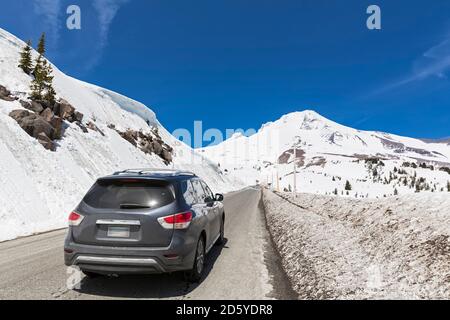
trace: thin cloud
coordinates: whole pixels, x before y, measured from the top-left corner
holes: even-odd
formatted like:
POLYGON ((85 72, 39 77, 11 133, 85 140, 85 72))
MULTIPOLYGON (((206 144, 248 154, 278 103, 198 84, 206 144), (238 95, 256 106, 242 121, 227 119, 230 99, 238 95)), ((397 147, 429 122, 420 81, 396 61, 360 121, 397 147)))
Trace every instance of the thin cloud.
POLYGON ((99 19, 100 33, 100 43, 103 47, 107 44, 109 29, 112 22, 120 8, 120 7, 129 2, 129 0, 94 0, 93 3, 94 8, 97 10, 99 19))
POLYGON ((98 63, 102 56, 104 48, 107 46, 108 42, 109 30, 112 23, 120 8, 131 0, 93 0, 93 6, 96 11, 98 15, 99 31, 99 39, 92 55, 85 68, 88 70, 94 67, 98 63))
POLYGON ((414 61, 411 74, 399 81, 390 84, 377 91, 376 93, 380 93, 394 89, 414 82, 428 79, 434 77, 436 78, 447 79, 447 74, 450 70, 450 38, 448 38, 426 51, 423 55, 414 61))
POLYGON ((59 34, 60 26, 59 20, 61 9, 61 0, 33 0, 33 9, 36 14, 42 16, 46 25, 47 33, 49 33, 51 36, 49 40, 51 44, 55 46, 59 38, 59 34))

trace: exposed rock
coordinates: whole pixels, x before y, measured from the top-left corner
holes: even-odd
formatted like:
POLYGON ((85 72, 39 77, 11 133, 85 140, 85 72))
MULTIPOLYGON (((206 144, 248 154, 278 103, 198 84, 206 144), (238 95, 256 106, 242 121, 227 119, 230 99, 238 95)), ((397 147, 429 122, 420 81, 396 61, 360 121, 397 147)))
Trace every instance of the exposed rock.
POLYGON ((50 123, 53 127, 55 129, 55 133, 54 135, 55 139, 61 139, 63 134, 63 130, 62 125, 63 122, 61 117, 55 116, 53 116, 50 121, 50 123))
POLYGON ((10 102, 17 100, 17 98, 10 96, 0 96, 0 99, 10 102))
POLYGON ((172 155, 167 149, 163 149, 161 156, 167 163, 171 163, 172 161, 172 155))
POLYGON ((39 100, 41 101, 36 101, 41 104, 41 105, 44 109, 49 108, 52 110, 53 110, 53 106, 55 105, 49 102, 44 100, 39 100))
POLYGON ((61 103, 57 102, 55 102, 52 108, 53 111, 55 115, 56 115, 60 116, 61 110, 61 103))
POLYGON ((173 148, 164 142, 160 137, 157 129, 153 128, 150 133, 145 133, 141 131, 136 131, 129 129, 124 132, 114 129, 115 127, 109 123, 108 127, 115 130, 126 140, 142 151, 147 154, 155 154, 159 156, 167 164, 171 163, 173 158, 172 151, 173 153, 173 148))
POLYGON ((19 101, 23 108, 24 107, 26 109, 31 110, 31 103, 27 101, 23 100, 19 100, 19 101))
POLYGON ((165 149, 171 153, 173 152, 173 147, 172 147, 169 145, 164 143, 164 147, 167 148, 165 149))
POLYGON ((41 113, 44 109, 44 108, 40 103, 35 101, 31 101, 29 110, 33 111, 37 113, 41 113))
POLYGON ((97 126, 91 121, 89 122, 88 122, 86 126, 87 126, 87 128, 91 130, 96 131, 98 130, 97 126))
POLYGON ((89 132, 85 125, 84 125, 80 122, 77 121, 76 124, 84 133, 88 133, 89 132))
POLYGON ((152 148, 154 152, 155 153, 159 155, 163 150, 162 145, 157 141, 153 141, 152 144, 152 148))
POLYGON ((98 132, 103 136, 105 136, 105 135, 102 130, 101 130, 91 121, 87 123, 86 127, 91 130, 98 132))
POLYGON ((41 132, 37 137, 38 142, 46 149, 51 151, 55 151, 55 145, 53 142, 45 133, 41 132))
POLYGON ((48 122, 50 122, 54 116, 53 112, 50 108, 46 108, 40 115, 48 122))
POLYGON ((73 116, 75 112, 75 108, 66 101, 67 100, 61 99, 60 103, 59 104, 59 111, 58 115, 64 119, 65 120, 73 120, 72 116, 73 116))
POLYGON ((33 113, 34 114, 29 114, 29 115, 19 119, 17 121, 19 125, 25 132, 31 136, 33 136, 34 126, 34 121, 36 120, 37 116, 37 115, 33 113))
MULTIPOLYGON (((279 156, 278 161, 279 164, 286 164, 294 160, 294 149, 288 149, 279 156)), ((298 167, 302 167, 304 164, 305 155, 305 151, 299 148, 296 148, 295 150, 296 155, 295 156, 295 160, 297 164, 298 167)))
POLYGON ((145 142, 144 142, 141 147, 141 150, 145 153, 149 154, 153 153, 153 148, 151 143, 145 142))
POLYGON ((76 121, 81 122, 82 122, 84 116, 81 112, 75 111, 75 112, 74 116, 76 121))
POLYGON ((15 110, 10 113, 11 117, 17 121, 21 128, 31 136, 38 139, 39 134, 43 133, 51 139, 54 139, 56 131, 54 127, 42 117, 34 113, 31 113, 25 110, 15 110))
POLYGON ((0 96, 10 96, 11 94, 11 92, 3 86, 1 84, 0 87, 0 96))
POLYGON ((55 139, 55 128, 50 125, 45 119, 39 116, 34 120, 33 125, 33 131, 32 135, 33 137, 38 138, 39 134, 43 133, 52 140, 55 139))
POLYGON ((10 112, 9 116, 13 118, 13 119, 17 121, 21 119, 30 115, 30 112, 26 110, 21 110, 21 109, 19 110, 14 110, 11 112, 10 112))
MULTIPOLYGON (((61 99, 59 102, 51 103, 44 101, 33 101, 29 102, 25 100, 20 100, 21 105, 28 110, 15 110, 10 113, 10 116, 17 121, 21 128, 31 136, 37 139, 46 149, 54 151, 56 145, 52 140, 61 139, 64 133, 63 126, 64 119, 70 122, 75 122, 86 134, 89 130, 82 124, 83 114, 79 112, 65 100, 61 99)), ((2 94, 11 94, 2 86, 0 90, 2 94)), ((137 134, 130 132, 132 138, 137 139, 137 134)), ((104 135, 98 128, 94 125, 95 129, 104 135)))
POLYGON ((132 145, 137 146, 137 141, 136 143, 137 138, 137 134, 131 130, 128 130, 124 132, 119 132, 119 133, 122 137, 123 138, 132 144, 132 145))
POLYGON ((0 85, 0 99, 7 101, 14 101, 18 99, 14 97, 13 97, 10 91, 3 86, 0 85))

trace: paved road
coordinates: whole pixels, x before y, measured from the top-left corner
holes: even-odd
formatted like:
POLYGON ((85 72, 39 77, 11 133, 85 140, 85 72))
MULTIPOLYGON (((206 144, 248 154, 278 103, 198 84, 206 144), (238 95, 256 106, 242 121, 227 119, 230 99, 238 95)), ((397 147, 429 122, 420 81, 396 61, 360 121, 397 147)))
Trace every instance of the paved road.
POLYGON ((241 191, 229 194, 225 197, 226 223, 226 244, 222 247, 215 247, 210 253, 207 260, 207 271, 203 280, 198 284, 190 284, 183 280, 183 275, 178 273, 163 275, 106 277, 101 277, 92 279, 82 278, 76 289, 68 289, 66 283, 69 276, 63 262, 62 248, 65 230, 61 230, 8 242, 0 243, 0 299, 100 299, 129 298, 156 299, 160 298, 177 299, 282 299, 295 297, 292 292, 282 270, 265 227, 265 222, 260 199, 260 189, 248 188, 241 191))

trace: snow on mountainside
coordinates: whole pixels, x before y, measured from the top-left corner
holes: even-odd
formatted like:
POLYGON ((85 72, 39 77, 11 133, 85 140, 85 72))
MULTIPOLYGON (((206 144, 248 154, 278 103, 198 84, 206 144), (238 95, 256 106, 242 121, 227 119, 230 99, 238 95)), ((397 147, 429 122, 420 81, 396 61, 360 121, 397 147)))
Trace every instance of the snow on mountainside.
POLYGON ((445 141, 430 142, 386 133, 356 130, 331 121, 311 110, 287 114, 276 121, 265 124, 257 133, 249 137, 238 134, 220 144, 200 149, 203 154, 218 164, 224 172, 233 177, 239 177, 249 183, 260 182, 281 190, 294 190, 294 150, 296 150, 296 191, 321 194, 332 194, 362 198, 372 198, 419 192, 450 192, 450 145, 445 141), (347 180, 350 184, 351 190, 345 188, 347 180))
MULTIPOLYGON (((92 122, 102 131, 87 130, 87 134, 76 123, 64 122, 65 129, 63 138, 57 141, 57 147, 55 152, 48 151, 34 138, 28 135, 9 114, 12 110, 23 109, 19 100, 12 101, 0 100, 0 210, 0 241, 65 226, 68 213, 72 210, 96 178, 121 169, 132 168, 165 167, 164 160, 155 155, 146 154, 119 135, 116 130, 126 131, 128 129, 150 133, 151 127, 156 127, 162 140, 174 149, 172 167, 194 171, 216 190, 224 192, 239 187, 221 173, 217 166, 200 156, 189 147, 175 139, 158 121, 154 112, 142 104, 114 92, 77 80, 65 75, 54 66, 54 87, 58 97, 66 100, 80 112, 84 114, 83 123, 92 122)), ((24 100, 28 98, 31 78, 18 68, 19 54, 25 43, 0 28, 0 85, 6 87, 14 97, 24 100)))

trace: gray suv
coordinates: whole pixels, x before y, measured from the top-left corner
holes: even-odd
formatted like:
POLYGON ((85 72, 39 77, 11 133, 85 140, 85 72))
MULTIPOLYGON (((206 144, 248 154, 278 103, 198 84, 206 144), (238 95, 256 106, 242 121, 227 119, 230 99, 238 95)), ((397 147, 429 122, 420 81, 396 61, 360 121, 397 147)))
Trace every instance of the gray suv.
POLYGON ((205 256, 214 244, 221 244, 224 240, 224 229, 225 215, 222 194, 213 194, 206 183, 192 173, 172 170, 139 170, 124 170, 107 177, 98 179, 75 210, 69 215, 69 228, 64 247, 65 265, 70 266, 77 266, 89 277, 100 274, 159 273, 185 271, 189 281, 199 281, 204 270, 205 256))

